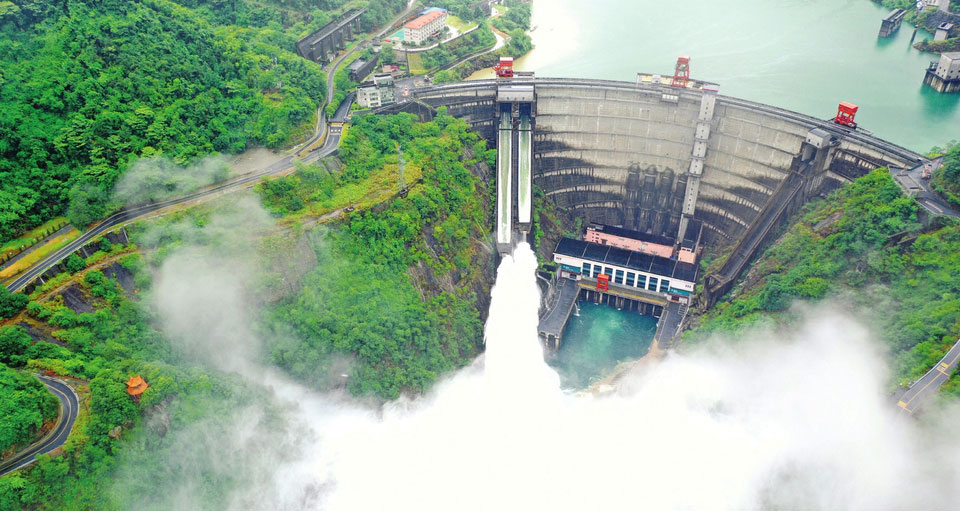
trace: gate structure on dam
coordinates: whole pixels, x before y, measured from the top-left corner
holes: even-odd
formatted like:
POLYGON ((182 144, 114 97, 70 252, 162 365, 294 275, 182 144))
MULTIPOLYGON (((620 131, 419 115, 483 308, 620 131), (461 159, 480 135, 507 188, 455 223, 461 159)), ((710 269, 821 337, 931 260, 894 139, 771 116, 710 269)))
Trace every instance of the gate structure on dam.
POLYGON ((472 81, 414 89, 408 102, 379 110, 385 113, 410 110, 428 118, 439 106, 470 124, 473 129, 502 151, 498 160, 498 247, 502 254, 530 227, 524 222, 528 208, 520 188, 520 177, 529 167, 533 183, 560 207, 591 223, 612 226, 683 241, 693 221, 702 226, 702 242, 716 250, 726 248, 731 252, 722 269, 705 277, 700 304, 709 306, 731 289, 750 260, 804 202, 882 166, 894 172, 923 165, 927 160, 921 155, 849 127, 772 106, 722 95, 714 84, 690 79, 685 88, 674 87, 657 75, 640 74, 636 82, 550 78, 472 81), (510 95, 512 87, 531 87, 525 100, 510 95), (528 146, 530 167, 522 162, 528 146), (530 126, 530 138, 520 137, 530 126))
POLYGON ((525 240, 532 227, 533 205, 533 177, 532 172, 533 130, 536 101, 535 89, 532 81, 504 81, 498 85, 496 98, 497 118, 497 181, 496 245, 500 255, 509 254, 516 243, 525 240))

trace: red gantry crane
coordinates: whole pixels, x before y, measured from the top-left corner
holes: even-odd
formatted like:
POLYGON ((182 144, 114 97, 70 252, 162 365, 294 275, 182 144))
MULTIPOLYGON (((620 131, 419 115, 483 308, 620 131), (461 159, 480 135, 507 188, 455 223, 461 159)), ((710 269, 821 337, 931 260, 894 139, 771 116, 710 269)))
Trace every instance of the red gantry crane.
POLYGON ((687 55, 683 55, 678 57, 673 80, 671 85, 680 88, 686 88, 690 77, 690 57, 687 55))
POLYGON ((493 68, 495 71, 498 78, 511 78, 514 76, 513 67, 514 60, 513 57, 500 57, 499 63, 493 68))
POLYGON ((838 112, 836 116, 833 120, 834 123, 846 126, 853 128, 857 128, 857 123, 854 121, 859 107, 857 105, 847 102, 841 102, 838 107, 838 112))

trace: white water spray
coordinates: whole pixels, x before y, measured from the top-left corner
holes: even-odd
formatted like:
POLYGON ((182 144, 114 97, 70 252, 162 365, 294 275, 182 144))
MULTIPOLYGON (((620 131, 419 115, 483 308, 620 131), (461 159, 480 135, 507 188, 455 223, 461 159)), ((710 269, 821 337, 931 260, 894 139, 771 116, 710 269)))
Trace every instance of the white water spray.
MULTIPOLYGON (((801 329, 795 341, 757 341, 740 350, 672 358, 631 381, 616 395, 601 398, 575 397, 561 392, 558 376, 544 363, 536 332, 538 296, 534 273, 536 261, 528 245, 522 244, 500 266, 486 330, 486 359, 439 385, 431 398, 388 405, 380 422, 352 424, 347 435, 324 435, 326 469, 331 489, 322 507, 337 510, 433 510, 732 509, 771 507, 803 508, 878 509, 918 505, 944 505, 960 493, 960 473, 956 460, 930 465, 914 424, 899 419, 881 391, 884 369, 863 328, 844 317, 824 314, 801 329), (921 497, 909 488, 924 488, 921 497)), ((960 444, 953 440, 939 447, 960 454, 960 444)))
MULTIPOLYGON (((486 330, 486 354, 474 364, 442 381, 425 398, 395 400, 377 411, 352 406, 275 377, 266 379, 288 411, 262 425, 272 433, 263 439, 243 413, 227 428, 230 438, 213 442, 191 481, 241 466, 250 473, 222 507, 236 509, 380 511, 484 510, 753 509, 948 509, 960 498, 960 443, 950 429, 960 420, 956 409, 928 425, 900 417, 882 389, 887 369, 864 328, 827 306, 811 311, 790 337, 762 335, 690 354, 672 356, 625 380, 616 394, 599 397, 576 397, 562 392, 557 375, 544 363, 536 332, 538 299, 533 254, 525 243, 500 265, 486 330), (223 453, 237 453, 228 467, 222 467, 223 453)), ((201 508, 187 488, 168 488, 171 498, 158 508, 201 508)), ((180 441, 191 453, 203 445, 187 434, 180 441)))

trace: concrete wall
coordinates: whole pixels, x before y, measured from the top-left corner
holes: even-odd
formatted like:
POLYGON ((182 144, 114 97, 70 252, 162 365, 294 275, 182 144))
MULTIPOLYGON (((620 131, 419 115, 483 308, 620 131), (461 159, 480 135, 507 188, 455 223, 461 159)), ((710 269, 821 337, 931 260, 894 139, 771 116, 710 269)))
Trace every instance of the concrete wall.
MULTIPOLYGON (((534 141, 534 183, 561 205, 576 210, 586 221, 618 225, 659 235, 674 236, 679 224, 702 94, 694 90, 680 91, 655 85, 590 80, 536 79, 536 131, 534 141)), ((717 100, 694 217, 704 222, 706 240, 714 244, 732 242, 742 235, 789 172, 790 166, 809 130, 820 125, 840 141, 837 160, 842 169, 826 174, 829 179, 842 181, 880 165, 911 166, 920 156, 873 137, 857 134, 801 114, 721 95, 717 100)), ((480 81, 442 86, 414 91, 419 100, 434 106, 446 106, 451 114, 465 119, 493 143, 496 81, 480 81)), ((824 190, 836 187, 838 183, 823 183, 824 190)))

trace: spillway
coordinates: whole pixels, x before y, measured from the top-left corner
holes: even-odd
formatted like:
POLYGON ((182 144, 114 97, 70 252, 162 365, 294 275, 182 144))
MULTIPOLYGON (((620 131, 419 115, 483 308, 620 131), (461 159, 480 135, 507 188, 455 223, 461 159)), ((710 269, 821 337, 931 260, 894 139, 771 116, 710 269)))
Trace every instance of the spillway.
POLYGON ((512 179, 513 175, 512 168, 512 135, 511 116, 510 111, 501 112, 498 134, 497 183, 497 246, 501 252, 510 250, 512 242, 512 179))
POLYGON ((532 124, 529 115, 522 115, 520 120, 518 146, 518 192, 517 196, 518 214, 518 223, 528 228, 532 222, 532 144, 532 124))

